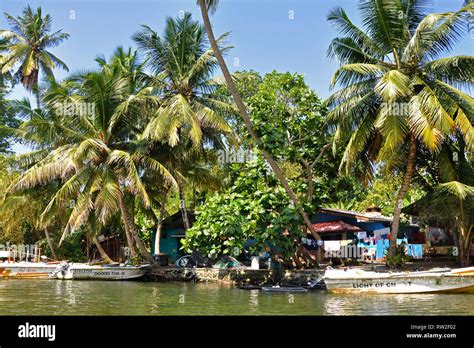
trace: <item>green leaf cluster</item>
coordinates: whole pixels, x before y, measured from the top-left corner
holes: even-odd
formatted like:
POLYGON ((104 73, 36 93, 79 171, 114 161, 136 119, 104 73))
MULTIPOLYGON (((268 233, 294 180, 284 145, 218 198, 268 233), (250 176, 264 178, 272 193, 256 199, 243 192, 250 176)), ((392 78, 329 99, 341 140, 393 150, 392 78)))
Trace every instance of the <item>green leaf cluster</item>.
POLYGON ((192 228, 187 231, 186 238, 182 240, 184 249, 189 252, 197 249, 203 254, 212 258, 222 255, 240 256, 244 251, 244 247, 251 241, 250 253, 255 254, 265 250, 288 258, 294 251, 294 241, 303 235, 301 219, 296 209, 290 202, 283 188, 277 185, 277 181, 269 172, 263 160, 260 158, 252 162, 243 164, 233 164, 232 173, 235 177, 233 185, 226 190, 209 197, 204 204, 197 211, 197 220, 192 228))

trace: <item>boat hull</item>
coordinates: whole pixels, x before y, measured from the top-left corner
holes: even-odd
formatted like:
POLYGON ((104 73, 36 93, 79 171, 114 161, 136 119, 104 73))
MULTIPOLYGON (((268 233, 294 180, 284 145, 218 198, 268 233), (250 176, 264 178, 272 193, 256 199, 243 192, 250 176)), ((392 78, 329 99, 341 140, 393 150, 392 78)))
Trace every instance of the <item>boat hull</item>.
POLYGON ((327 289, 331 293, 371 293, 394 294, 427 293, 474 293, 474 276, 470 270, 462 271, 459 272, 455 270, 450 272, 436 273, 423 273, 417 274, 416 272, 404 274, 374 273, 376 272, 348 272, 331 270, 333 271, 326 272, 324 279, 327 289))
MULTIPOLYGON (((150 268, 148 266, 130 267, 93 266, 82 264, 71 264, 69 270, 72 276, 66 278, 80 280, 121 280, 138 279, 144 276, 150 268)), ((45 263, 41 264, 35 263, 0 263, 0 275, 4 278, 18 278, 22 279, 41 278, 48 278, 56 269, 58 265, 45 263)), ((56 276, 52 278, 57 278, 56 276)))
POLYGON ((83 280, 123 280, 138 279, 144 276, 148 272, 148 267, 106 267, 94 268, 94 266, 89 266, 77 267, 71 266, 71 271, 74 279, 83 280))
POLYGON ((301 287, 262 287, 262 290, 267 293, 307 293, 309 290, 305 288, 301 287))

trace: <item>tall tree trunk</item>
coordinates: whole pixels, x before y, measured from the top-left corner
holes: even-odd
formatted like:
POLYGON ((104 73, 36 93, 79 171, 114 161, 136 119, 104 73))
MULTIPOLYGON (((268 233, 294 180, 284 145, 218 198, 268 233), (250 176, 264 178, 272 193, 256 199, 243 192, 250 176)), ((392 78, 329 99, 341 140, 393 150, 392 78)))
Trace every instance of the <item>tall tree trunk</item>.
POLYGON ((146 249, 144 242, 139 238, 138 233, 135 226, 135 223, 132 216, 125 203, 123 195, 120 194, 119 198, 119 202, 122 218, 126 232, 127 238, 128 243, 131 248, 132 255, 136 255, 136 251, 134 249, 134 245, 133 240, 135 242, 141 255, 149 262, 153 264, 156 263, 154 259, 146 249))
POLYGON ((98 239, 94 235, 93 240, 93 241, 97 248, 101 256, 105 263, 111 263, 113 262, 106 252, 102 247, 98 239))
POLYGON ((319 154, 316 158, 311 164, 308 162, 302 157, 300 160, 301 165, 303 166, 306 178, 307 186, 307 202, 312 203, 314 193, 313 172, 314 168, 322 157, 327 149, 331 146, 331 144, 327 144, 322 147, 322 148, 319 154))
POLYGON ((136 257, 137 253, 135 249, 135 245, 134 238, 129 226, 130 226, 131 217, 129 216, 128 211, 126 207, 122 197, 119 200, 119 202, 121 213, 123 224, 124 222, 125 233, 129 250, 132 257, 136 257))
POLYGON ((40 92, 39 88, 38 73, 36 73, 34 85, 33 89, 33 93, 35 94, 36 103, 37 107, 37 109, 40 109, 40 92))
POLYGON ((178 190, 179 194, 180 208, 182 216, 184 227, 186 231, 190 228, 190 224, 186 206, 184 191, 184 182, 180 179, 178 179, 178 190))
POLYGON ((391 233, 390 247, 390 251, 391 255, 395 254, 397 238, 399 230, 401 211, 403 207, 403 201, 410 184, 414 171, 415 167, 416 151, 416 137, 412 134, 410 135, 409 146, 407 156, 407 165, 403 179, 402 184, 398 193, 397 198, 396 205, 394 209, 393 219, 391 233))
POLYGON ((37 109, 40 109, 40 99, 39 92, 38 89, 35 93, 36 99, 37 109))
POLYGON ((155 250, 155 254, 159 254, 161 253, 160 244, 161 233, 166 212, 166 194, 164 194, 162 198, 162 201, 159 214, 157 221, 157 225, 155 239, 155 244, 154 248, 155 250))
POLYGON ((464 205, 465 204, 461 203, 461 214, 462 218, 459 225, 459 236, 458 234, 459 240, 460 252, 459 257, 460 255, 460 263, 461 267, 466 267, 470 266, 470 262, 471 240, 471 236, 472 226, 468 226, 466 230, 464 220, 464 205))
POLYGON ((306 178, 307 186, 307 199, 308 203, 312 203, 314 191, 313 174, 313 168, 304 164, 303 165, 304 169, 306 178))
POLYGON ((470 260, 470 248, 468 248, 466 249, 463 245, 460 249, 460 266, 463 267, 469 267, 471 263, 470 260))
POLYGON ((466 243, 466 242, 470 242, 467 238, 466 240, 463 234, 464 231, 461 230, 459 233, 459 246, 460 244, 459 251, 459 262, 461 267, 466 267, 470 266, 470 243, 466 243))
POLYGON ((47 240, 48 245, 51 251, 52 256, 54 260, 58 260, 57 254, 56 254, 54 246, 50 237, 49 231, 47 227, 44 228, 46 238, 47 240))
POLYGON ((276 162, 268 152, 258 145, 262 144, 260 139, 254 130, 253 126, 241 97, 234 83, 231 75, 217 44, 210 20, 208 11, 205 0, 199 0, 199 4, 209 40, 215 56, 218 61, 226 82, 228 88, 231 93, 246 127, 249 133, 262 152, 263 156, 270 166, 287 193, 290 199, 297 208, 307 227, 318 241, 321 239, 315 230, 308 216, 299 203, 299 199, 289 185, 282 171, 276 162))
POLYGON ((86 257, 89 263, 90 259, 90 243, 89 238, 86 234, 86 257))
POLYGON ((180 209, 183 221, 185 231, 189 229, 190 228, 190 224, 188 215, 186 207, 185 192, 184 194, 185 188, 185 180, 183 176, 182 177, 183 167, 182 162, 180 157, 178 155, 177 162, 177 167, 175 171, 175 175, 178 187, 178 189, 180 209))

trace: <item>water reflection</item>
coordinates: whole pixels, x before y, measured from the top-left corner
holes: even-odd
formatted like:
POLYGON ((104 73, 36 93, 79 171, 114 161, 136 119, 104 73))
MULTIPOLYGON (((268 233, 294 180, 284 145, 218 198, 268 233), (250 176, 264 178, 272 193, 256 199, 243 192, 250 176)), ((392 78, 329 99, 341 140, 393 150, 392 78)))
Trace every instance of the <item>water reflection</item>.
POLYGON ((259 295, 260 291, 258 290, 250 290, 249 293, 249 303, 252 311, 258 311, 259 301, 259 295))
POLYGON ((338 295, 321 292, 294 294, 266 294, 256 290, 242 290, 225 285, 216 284, 120 282, 81 281, 31 280, 0 280, 0 315, 474 315, 474 294, 443 295, 429 294, 405 295, 358 295, 342 294, 338 295))

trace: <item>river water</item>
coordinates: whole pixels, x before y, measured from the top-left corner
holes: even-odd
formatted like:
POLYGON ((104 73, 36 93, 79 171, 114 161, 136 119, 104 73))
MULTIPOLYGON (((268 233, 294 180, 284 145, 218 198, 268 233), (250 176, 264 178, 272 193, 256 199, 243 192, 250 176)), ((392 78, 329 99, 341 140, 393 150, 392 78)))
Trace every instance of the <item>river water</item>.
POLYGON ((328 294, 322 291, 300 294, 268 294, 255 290, 242 290, 229 286, 213 283, 175 283, 99 281, 23 280, 21 279, 0 280, 0 315, 474 315, 474 294, 458 294, 448 295, 444 294, 386 295, 356 295, 328 294))

